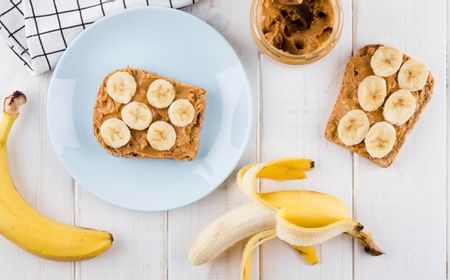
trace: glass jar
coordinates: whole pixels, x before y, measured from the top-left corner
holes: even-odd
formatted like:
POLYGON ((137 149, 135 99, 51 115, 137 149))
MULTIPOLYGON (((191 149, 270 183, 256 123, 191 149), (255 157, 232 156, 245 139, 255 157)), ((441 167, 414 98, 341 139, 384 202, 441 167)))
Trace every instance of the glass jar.
POLYGON ((268 1, 266 0, 253 0, 250 12, 250 25, 253 37, 261 52, 279 62, 287 64, 296 65, 307 64, 319 60, 331 51, 337 43, 342 32, 343 24, 343 10, 340 0, 331 0, 334 11, 333 29, 329 38, 316 49, 308 53, 299 55, 289 53, 285 51, 278 49, 268 42, 263 33, 260 24, 260 20, 263 1, 268 1))

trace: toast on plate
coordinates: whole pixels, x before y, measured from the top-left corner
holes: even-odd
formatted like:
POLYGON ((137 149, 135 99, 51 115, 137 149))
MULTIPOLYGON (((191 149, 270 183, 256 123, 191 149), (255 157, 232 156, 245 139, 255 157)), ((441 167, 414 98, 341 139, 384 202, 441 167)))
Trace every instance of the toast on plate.
POLYGON ((205 111, 207 92, 203 88, 191 85, 151 72, 126 67, 128 68, 111 71, 104 79, 99 88, 94 108, 93 121, 93 132, 99 144, 113 156, 133 158, 151 158, 185 160, 191 160, 195 159, 199 149, 201 132, 205 111))

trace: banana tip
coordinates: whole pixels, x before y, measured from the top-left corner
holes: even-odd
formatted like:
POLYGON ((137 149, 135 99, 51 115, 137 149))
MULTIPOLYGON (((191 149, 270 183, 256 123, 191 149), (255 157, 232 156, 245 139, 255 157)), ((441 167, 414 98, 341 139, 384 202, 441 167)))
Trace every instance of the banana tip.
POLYGON ((365 252, 373 256, 379 256, 384 254, 386 254, 377 247, 365 246, 364 249, 365 252))
POLYGON ((194 247, 189 251, 188 258, 191 264, 196 265, 201 265, 207 262, 207 260, 201 256, 201 251, 200 251, 196 248, 194 247))

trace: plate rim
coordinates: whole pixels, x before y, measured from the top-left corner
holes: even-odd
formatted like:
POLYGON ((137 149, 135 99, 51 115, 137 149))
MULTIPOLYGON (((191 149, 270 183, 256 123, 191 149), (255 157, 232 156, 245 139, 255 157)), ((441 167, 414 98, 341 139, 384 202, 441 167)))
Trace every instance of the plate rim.
POLYGON ((101 200, 106 202, 111 205, 124 209, 143 212, 158 212, 176 209, 195 203, 203 199, 216 190, 228 179, 233 171, 240 161, 248 146, 251 133, 253 129, 254 115, 253 92, 249 81, 247 72, 239 56, 235 50, 222 34, 205 21, 191 14, 178 9, 156 6, 145 6, 141 7, 131 7, 121 11, 108 15, 97 20, 91 25, 84 30, 75 37, 60 57, 56 66, 52 73, 52 75, 47 92, 46 112, 47 116, 47 126, 49 138, 53 149, 59 161, 74 182, 93 195, 101 200), (131 205, 118 203, 104 197, 93 188, 89 187, 84 180, 77 179, 74 175, 75 173, 57 152, 56 145, 52 135, 54 134, 49 116, 51 115, 50 110, 51 94, 56 74, 58 73, 61 64, 67 56, 68 51, 75 46, 77 42, 93 29, 93 27, 106 21, 112 20, 116 17, 120 17, 126 14, 142 11, 148 11, 150 10, 158 10, 162 12, 174 13, 205 25, 206 28, 216 34, 226 48, 228 48, 237 59, 238 66, 242 70, 244 79, 243 83, 247 93, 245 94, 249 105, 246 109, 248 118, 244 139, 235 159, 228 169, 224 171, 222 176, 218 177, 216 184, 211 184, 211 188, 193 200, 181 203, 177 203, 173 206, 160 208, 150 208, 134 207, 131 205))

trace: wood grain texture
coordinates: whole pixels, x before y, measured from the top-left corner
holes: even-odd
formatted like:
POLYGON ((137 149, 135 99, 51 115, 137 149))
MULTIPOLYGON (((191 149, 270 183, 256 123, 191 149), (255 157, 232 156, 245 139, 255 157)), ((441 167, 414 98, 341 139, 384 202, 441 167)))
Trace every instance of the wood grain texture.
POLYGON ((48 216, 64 222, 109 230, 114 233, 115 240, 113 248, 103 256, 89 261, 77 263, 61 263, 42 260, 19 249, 0 237, 0 279, 23 280, 58 280, 131 279, 135 280, 224 279, 238 279, 243 242, 237 245, 213 262, 202 266, 191 266, 186 257, 194 239, 203 227, 228 210, 248 200, 238 192, 235 182, 235 171, 245 163, 285 156, 304 156, 316 159, 316 167, 305 181, 287 183, 263 182, 264 191, 283 188, 320 190, 336 195, 352 207, 353 214, 371 233, 387 255, 375 258, 364 254, 359 246, 344 235, 319 246, 321 263, 311 267, 283 242, 273 241, 263 246, 255 260, 256 270, 253 279, 333 279, 377 280, 420 279, 441 280, 446 278, 446 234, 448 193, 446 189, 449 156, 446 120, 450 121, 450 114, 446 113, 446 21, 446 0, 425 1, 413 0, 387 1, 343 0, 345 19, 344 31, 337 47, 325 58, 310 65, 291 67, 278 64, 258 53, 249 30, 248 16, 250 1, 234 0, 201 0, 199 4, 185 10, 205 20, 225 36, 241 58, 252 85, 255 105, 254 129, 247 150, 238 167, 221 187, 203 200, 183 208, 161 213, 142 213, 125 210, 105 203, 75 184, 59 163, 48 139, 46 113, 47 88, 51 73, 32 78, 13 54, 0 43, 0 96, 4 97, 16 88, 28 93, 29 103, 15 126, 10 139, 11 172, 20 191, 31 204, 48 216), (325 140, 322 134, 339 89, 345 64, 351 53, 368 43, 384 43, 396 46, 406 53, 427 63, 436 80, 435 95, 410 136, 393 166, 384 170, 325 140))
POLYGON ((167 226, 166 221, 166 212, 160 212, 150 213, 130 211, 109 204, 93 196, 81 187, 77 185, 76 190, 76 224, 106 230, 113 233, 114 239, 113 247, 103 255, 92 260, 76 263, 75 280, 118 279, 166 279, 166 275, 167 265, 166 261, 167 257, 166 250, 167 246, 166 233, 167 226))
MULTIPOLYGON (((28 103, 24 106, 20 117, 16 122, 12 130, 8 143, 8 150, 11 174, 18 189, 28 202, 44 214, 50 217, 72 225, 74 216, 74 206, 72 181, 58 160, 48 138, 46 114, 47 90, 50 74, 46 74, 36 79, 32 79, 27 71, 7 47, 0 44, 0 96, 1 100, 15 90, 22 90, 28 96, 28 103)), ((59 263, 38 258, 20 249, 2 237, 0 237, 0 279, 29 280, 40 279, 47 280, 73 279, 73 263, 59 263)))
POLYGON ((449 62, 450 64, 450 59, 448 55, 450 52, 450 18, 449 16, 450 12, 450 5, 447 3, 446 20, 447 23, 446 28, 446 57, 447 55, 446 62, 446 112, 447 116, 446 120, 447 124, 446 126, 447 146, 447 185, 446 183, 447 191, 446 211, 447 215, 447 250, 446 254, 447 262, 447 280, 449 277, 448 273, 450 270, 450 262, 448 262, 449 255, 450 249, 450 217, 449 212, 450 192, 448 189, 449 185, 449 181, 450 167, 449 163, 450 155, 450 109, 449 111, 450 105, 450 98, 448 98, 448 93, 450 89, 450 83, 449 85, 450 77, 450 72, 448 68, 449 62))
MULTIPOLYGON (((279 182, 263 182, 263 191, 282 189, 286 187, 297 189, 311 189, 330 193, 342 199, 350 208, 352 204, 352 160, 351 153, 343 149, 339 149, 325 140, 323 136, 328 116, 335 101, 335 95, 339 88, 346 60, 351 54, 352 41, 351 26, 351 21, 348 16, 351 12, 351 1, 343 1, 344 12, 346 16, 342 36, 337 46, 328 56, 312 64, 294 67, 278 64, 263 56, 261 60, 262 102, 262 120, 261 127, 262 159, 267 160, 285 156, 297 156, 310 158, 316 160, 316 168, 308 173, 308 179, 284 184, 282 188, 279 182)), ((307 265, 297 253, 281 242, 277 241, 263 245, 261 267, 263 275, 262 279, 300 279, 352 279, 352 243, 349 238, 342 236, 320 246, 320 263, 314 266, 307 265)))
POLYGON ((212 262, 201 266, 194 266, 187 260, 187 255, 194 240, 202 228, 224 213, 247 200, 238 190, 235 180, 236 172, 239 167, 249 162, 257 160, 258 146, 257 135, 258 131, 257 127, 258 73, 258 53, 252 40, 248 23, 249 1, 235 0, 227 1, 201 1, 190 9, 191 13, 204 20, 218 30, 230 43, 241 59, 251 82, 255 103, 255 110, 253 131, 247 149, 236 169, 220 188, 204 199, 189 206, 174 210, 169 212, 168 279, 239 279, 242 243, 235 246, 212 262))
POLYGON ((435 77, 435 93, 433 98, 407 140, 395 162, 389 169, 381 170, 365 160, 355 157, 355 183, 354 198, 356 218, 366 225, 372 232, 382 249, 386 251, 386 255, 376 258, 368 257, 355 246, 354 279, 446 279, 446 273, 446 220, 446 127, 445 64, 446 54, 445 49, 446 1, 409 1, 407 5, 402 1, 367 1, 359 0, 354 2, 354 51, 368 43, 378 42, 396 46, 414 58, 424 60, 435 77))

